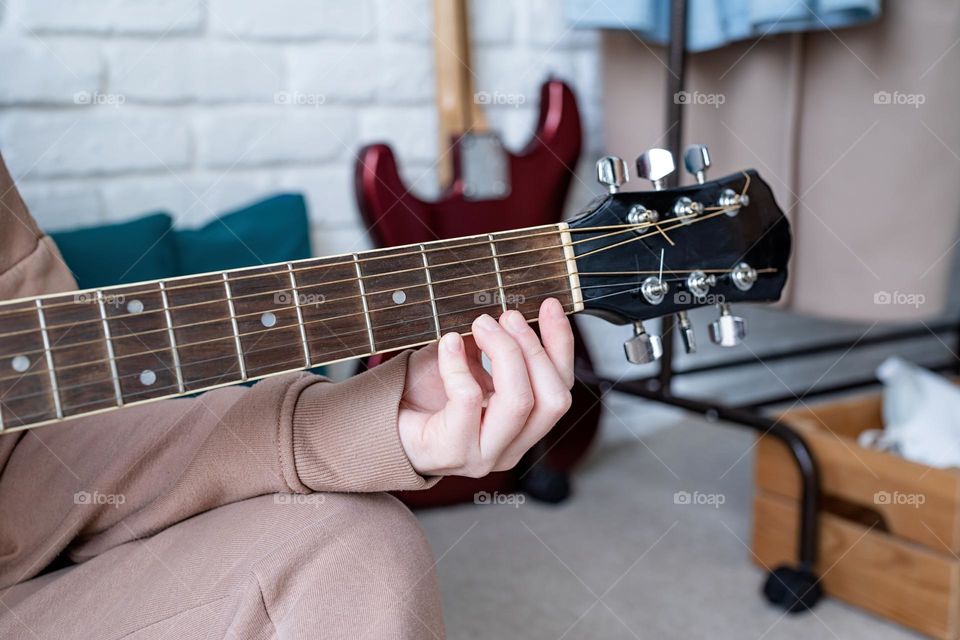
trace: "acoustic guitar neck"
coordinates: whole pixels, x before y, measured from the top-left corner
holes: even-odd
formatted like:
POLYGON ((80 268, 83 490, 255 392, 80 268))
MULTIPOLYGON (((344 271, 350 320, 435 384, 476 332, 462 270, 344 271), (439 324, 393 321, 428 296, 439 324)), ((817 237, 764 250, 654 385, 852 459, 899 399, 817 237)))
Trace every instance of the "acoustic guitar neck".
POLYGON ((17 300, 0 306, 0 432, 12 431, 116 408, 428 343, 451 331, 469 333, 472 321, 482 312, 496 316, 511 307, 533 320, 543 299, 557 297, 570 313, 582 309, 575 263, 565 223, 531 229, 143 283, 17 300))

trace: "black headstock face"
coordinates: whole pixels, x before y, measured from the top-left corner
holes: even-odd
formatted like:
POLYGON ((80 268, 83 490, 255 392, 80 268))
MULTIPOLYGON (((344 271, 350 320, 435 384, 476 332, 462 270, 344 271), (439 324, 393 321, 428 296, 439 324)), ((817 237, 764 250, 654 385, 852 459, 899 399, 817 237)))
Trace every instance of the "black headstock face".
POLYGON ((635 322, 713 304, 747 302, 771 302, 779 299, 787 278, 787 265, 791 248, 790 227, 767 185, 753 169, 701 184, 657 191, 616 193, 606 197, 569 223, 575 252, 585 310, 617 323, 635 322))

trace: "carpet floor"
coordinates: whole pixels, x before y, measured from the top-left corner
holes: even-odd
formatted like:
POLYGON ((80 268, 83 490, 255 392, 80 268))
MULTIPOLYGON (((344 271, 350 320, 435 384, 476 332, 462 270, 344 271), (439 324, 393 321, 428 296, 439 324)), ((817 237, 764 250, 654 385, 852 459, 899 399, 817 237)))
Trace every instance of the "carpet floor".
POLYGON ((493 639, 595 640, 636 639, 856 639, 887 640, 919 638, 915 634, 832 599, 825 599, 813 612, 790 617, 766 604, 759 592, 765 573, 752 562, 749 549, 752 489, 752 434, 631 399, 610 397, 600 439, 575 475, 575 494, 566 504, 552 507, 531 502, 475 505, 419 512, 438 559, 437 569, 443 594, 448 635, 452 640, 493 639), (699 492, 709 504, 677 504, 675 492, 699 492))

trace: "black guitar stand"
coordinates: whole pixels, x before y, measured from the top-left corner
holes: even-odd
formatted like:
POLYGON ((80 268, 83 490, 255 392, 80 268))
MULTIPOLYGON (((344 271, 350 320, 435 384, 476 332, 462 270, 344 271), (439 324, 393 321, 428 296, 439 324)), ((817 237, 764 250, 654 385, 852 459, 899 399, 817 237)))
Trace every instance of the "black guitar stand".
MULTIPOLYGON (((802 480, 801 512, 796 564, 780 566, 772 570, 763 587, 763 593, 770 602, 790 612, 801 612, 813 607, 822 596, 822 590, 814 571, 817 554, 817 516, 820 498, 818 467, 810 449, 801 436, 790 426, 759 413, 755 405, 752 410, 677 396, 671 390, 674 375, 693 371, 674 371, 674 318, 669 316, 662 319, 663 353, 658 374, 652 377, 619 381, 600 379, 596 381, 603 392, 619 391, 698 413, 711 420, 718 420, 743 426, 780 439, 787 445, 800 472, 802 480)), ((684 103, 673 98, 685 89, 687 0, 672 0, 666 101, 668 148, 676 159, 681 157, 682 147, 684 103)), ((678 180, 678 172, 667 177, 669 187, 676 187, 678 180)))
MULTIPOLYGON (((874 377, 831 385, 812 386, 798 392, 768 397, 737 406, 677 396, 671 390, 675 376, 689 375, 836 352, 842 353, 867 347, 934 335, 939 338, 955 332, 956 348, 944 362, 927 366, 933 370, 960 373, 960 360, 952 354, 960 352, 960 325, 954 321, 886 333, 882 336, 851 341, 834 341, 806 347, 773 352, 754 357, 736 358, 713 364, 676 370, 674 355, 674 318, 669 316, 662 319, 663 352, 657 375, 629 380, 613 380, 597 376, 591 380, 602 392, 617 391, 698 413, 710 421, 720 421, 749 428, 759 433, 777 438, 788 446, 801 477, 800 525, 797 543, 797 562, 792 565, 782 565, 771 570, 764 583, 763 592, 768 601, 791 613, 803 612, 815 606, 822 596, 822 588, 814 571, 818 550, 818 512, 821 498, 818 465, 808 445, 794 428, 762 412, 765 408, 818 396, 844 392, 879 383, 874 377)), ((666 100, 668 147, 676 159, 681 156, 684 104, 672 98, 685 89, 687 0, 671 0, 671 23, 666 100)), ((668 187, 676 186, 678 176, 675 172, 668 179, 668 187)))

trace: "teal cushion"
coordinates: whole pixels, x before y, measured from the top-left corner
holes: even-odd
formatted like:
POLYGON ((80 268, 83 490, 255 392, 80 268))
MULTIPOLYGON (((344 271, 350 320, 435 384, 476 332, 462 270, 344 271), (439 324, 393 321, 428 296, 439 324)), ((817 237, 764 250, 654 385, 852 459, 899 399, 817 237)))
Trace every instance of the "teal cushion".
MULTIPOLYGON (((302 196, 295 194, 281 194, 224 215, 201 228, 171 231, 172 218, 164 213, 153 214, 127 222, 53 233, 51 234, 82 289, 186 275, 309 258, 311 254, 307 208, 302 196)), ((313 370, 323 374, 322 367, 313 370)))
POLYGON ((175 234, 181 275, 222 270, 301 259, 310 257, 309 224, 306 205, 303 197, 298 194, 281 194, 241 209, 224 214, 201 228, 181 230, 175 234))
POLYGON ((75 276, 80 289, 84 289, 156 279, 179 275, 175 234, 171 233, 172 220, 170 215, 163 213, 155 213, 126 222, 51 233, 67 264, 75 276))

